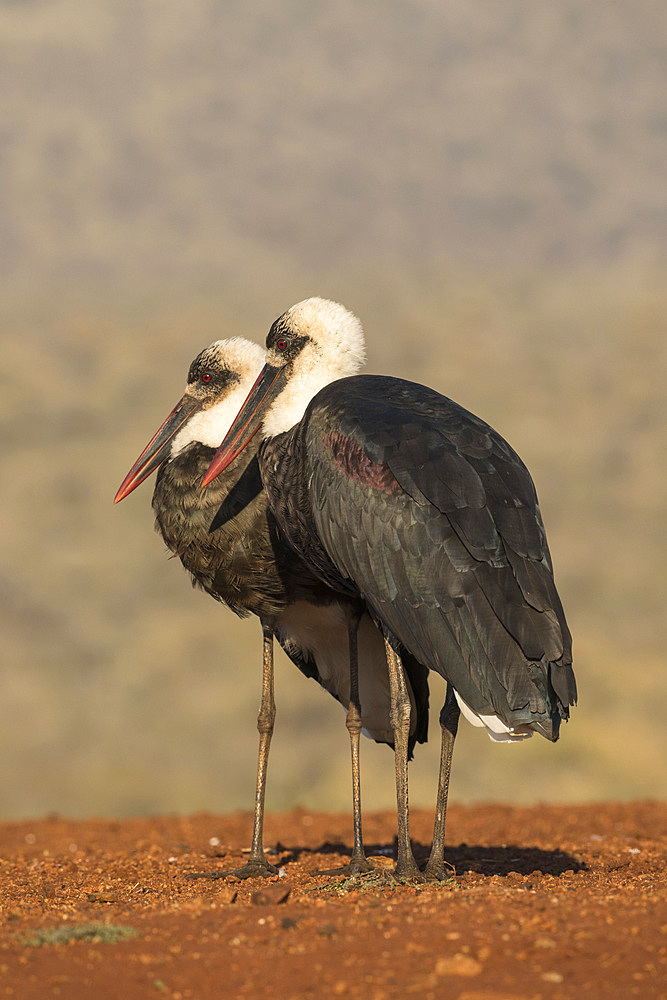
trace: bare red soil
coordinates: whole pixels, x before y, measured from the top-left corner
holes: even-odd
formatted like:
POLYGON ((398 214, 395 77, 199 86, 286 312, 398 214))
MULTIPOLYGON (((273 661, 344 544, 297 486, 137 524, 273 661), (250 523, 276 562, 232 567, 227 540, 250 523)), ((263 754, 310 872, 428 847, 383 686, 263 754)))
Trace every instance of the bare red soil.
MULTIPOLYGON (((450 807, 448 859, 457 872, 449 884, 408 887, 377 877, 349 881, 310 873, 345 861, 351 837, 349 816, 296 811, 266 817, 266 842, 278 851, 272 858, 283 871, 270 882, 188 881, 185 872, 238 866, 250 836, 250 815, 170 817, 117 821, 71 821, 55 818, 0 825, 0 997, 105 1000, 238 998, 313 1000, 332 997, 384 1000, 415 996, 428 1000, 558 1000, 575 996, 588 998, 667 997, 667 804, 643 803, 521 808, 501 806, 450 807), (113 941, 116 927, 135 929, 135 937, 113 941), (67 941, 53 944, 54 928, 62 928, 67 941)), ((395 819, 391 812, 365 816, 365 838, 380 870, 390 871, 395 819)), ((411 816, 416 856, 425 859, 430 841, 431 816, 417 809, 411 816)))

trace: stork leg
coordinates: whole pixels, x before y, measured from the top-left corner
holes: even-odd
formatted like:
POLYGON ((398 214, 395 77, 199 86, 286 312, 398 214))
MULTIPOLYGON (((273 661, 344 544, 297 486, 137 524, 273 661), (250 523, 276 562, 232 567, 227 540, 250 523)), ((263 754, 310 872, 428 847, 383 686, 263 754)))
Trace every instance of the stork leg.
POLYGON ((444 881, 453 875, 453 868, 445 863, 444 856, 446 813, 452 757, 460 714, 460 709, 452 686, 448 682, 444 706, 440 713, 441 739, 441 754, 432 848, 428 862, 423 875, 430 880, 444 881))
POLYGON ((415 861, 411 846, 409 830, 408 777, 408 746, 410 727, 411 706, 401 660, 385 636, 385 645, 390 685, 391 707, 390 717, 394 735, 395 765, 397 800, 398 842, 398 857, 394 876, 400 880, 422 881, 422 877, 415 861))
POLYGON ((266 782, 270 746, 276 713, 274 695, 273 630, 262 621, 263 641, 263 661, 262 692, 257 724, 259 735, 259 748, 253 834, 251 849, 247 863, 239 868, 220 871, 187 873, 186 878, 192 879, 197 878, 218 879, 233 876, 242 879, 258 877, 267 877, 278 874, 278 868, 268 862, 263 849, 263 828, 266 782))
POLYGON ((360 767, 360 738, 362 727, 358 677, 358 638, 359 616, 351 612, 348 616, 348 629, 350 672, 350 698, 346 721, 346 725, 350 737, 352 772, 353 810, 354 844, 349 864, 338 868, 318 871, 317 874, 331 874, 352 875, 370 872, 375 869, 366 858, 363 844, 362 825, 360 767))

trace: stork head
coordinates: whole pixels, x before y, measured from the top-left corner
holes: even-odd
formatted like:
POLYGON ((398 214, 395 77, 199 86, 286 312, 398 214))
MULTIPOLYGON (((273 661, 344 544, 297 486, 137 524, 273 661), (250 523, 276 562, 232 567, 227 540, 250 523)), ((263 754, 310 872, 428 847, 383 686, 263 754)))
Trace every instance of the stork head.
POLYGON ((361 323, 352 313, 336 302, 315 297, 296 304, 274 321, 267 337, 266 363, 237 417, 219 448, 204 480, 204 486, 228 466, 261 427, 263 436, 271 437, 288 430, 301 420, 309 403, 320 390, 337 379, 356 374, 365 359, 365 345, 361 323))
POLYGON ((189 445, 195 442, 215 448, 226 433, 256 378, 264 361, 264 351, 257 345, 240 337, 213 343, 199 354, 190 366, 185 393, 155 434, 127 474, 114 499, 116 504, 130 493, 164 462, 175 457, 189 445))
POLYGON ((283 373, 282 386, 275 396, 263 420, 263 436, 274 436, 289 429, 301 420, 310 401, 321 388, 333 381, 357 373, 365 359, 365 345, 361 322, 341 304, 314 296, 291 307, 272 324, 267 339, 266 366, 283 373))

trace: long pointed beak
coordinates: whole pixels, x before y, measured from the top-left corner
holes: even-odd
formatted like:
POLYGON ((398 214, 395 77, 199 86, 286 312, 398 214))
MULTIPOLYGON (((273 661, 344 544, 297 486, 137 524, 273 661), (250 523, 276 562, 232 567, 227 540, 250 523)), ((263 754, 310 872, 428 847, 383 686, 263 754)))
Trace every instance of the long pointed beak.
POLYGON ((128 495, 138 486, 169 457, 170 446, 173 439, 178 432, 196 412, 202 408, 202 403, 191 396, 185 394, 154 435, 133 465, 121 485, 114 499, 114 504, 118 503, 128 495))
POLYGON ((268 410, 277 396, 282 390, 287 379, 286 369, 265 365, 252 388, 242 407, 215 455, 211 464, 202 482, 202 486, 206 486, 230 464, 246 446, 258 431, 268 410))

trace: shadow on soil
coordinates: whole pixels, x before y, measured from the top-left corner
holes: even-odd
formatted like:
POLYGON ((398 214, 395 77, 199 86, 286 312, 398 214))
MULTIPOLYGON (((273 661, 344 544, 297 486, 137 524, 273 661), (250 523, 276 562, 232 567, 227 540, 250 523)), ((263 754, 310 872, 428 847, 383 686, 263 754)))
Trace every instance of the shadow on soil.
MULTIPOLYGON (((569 871, 574 872, 582 871, 587 867, 581 858, 559 851, 548 851, 533 847, 521 847, 514 845, 488 846, 473 846, 464 843, 446 849, 446 861, 453 866, 457 875, 473 872, 487 876, 505 876, 515 872, 521 875, 541 874, 559 875, 569 871)), ((340 842, 327 842, 314 848, 297 847, 290 848, 277 844, 277 853, 281 855, 281 865, 310 856, 331 854, 350 857, 350 847, 340 842)), ((397 843, 395 838, 393 846, 385 844, 366 844, 366 854, 371 860, 374 855, 397 858, 397 843)), ((418 865, 423 868, 430 854, 430 845, 413 840, 413 851, 418 865)))

